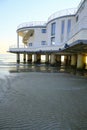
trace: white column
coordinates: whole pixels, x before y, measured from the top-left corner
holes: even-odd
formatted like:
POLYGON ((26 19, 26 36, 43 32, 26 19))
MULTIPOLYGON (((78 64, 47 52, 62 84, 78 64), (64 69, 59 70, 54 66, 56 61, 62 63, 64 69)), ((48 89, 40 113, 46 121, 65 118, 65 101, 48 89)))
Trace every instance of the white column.
POLYGON ((38 62, 37 61, 37 54, 34 54, 34 63, 38 62))
POLYGON ((56 63, 55 56, 55 54, 51 54, 50 57, 50 64, 52 65, 56 63))
POLYGON ((60 66, 61 64, 61 55, 56 55, 56 61, 60 66))
POLYGON ((71 58, 71 66, 75 66, 76 64, 77 59, 76 55, 72 55, 71 58))
POLYGON ((68 65, 71 65, 71 55, 69 55, 68 58, 68 65))
POLYGON ((84 57, 84 69, 87 69, 87 56, 85 54, 84 57))
POLYGON ((67 65, 68 57, 66 56, 64 56, 64 65, 67 65))
POLYGON ((32 62, 32 54, 27 54, 27 62, 32 62))
POLYGON ((21 54, 17 53, 17 63, 20 63, 20 55, 21 54))
POLYGON ((17 48, 19 48, 19 34, 17 32, 17 48))
POLYGON ((37 54, 37 62, 40 63, 41 61, 41 54, 37 54))
POLYGON ((23 60, 25 64, 26 61, 26 54, 24 52, 23 57, 24 55, 23 60))
POLYGON ((49 63, 49 55, 47 53, 45 56, 45 63, 49 63))
POLYGON ((78 54, 77 61, 77 69, 82 69, 84 66, 84 58, 82 54, 78 54))

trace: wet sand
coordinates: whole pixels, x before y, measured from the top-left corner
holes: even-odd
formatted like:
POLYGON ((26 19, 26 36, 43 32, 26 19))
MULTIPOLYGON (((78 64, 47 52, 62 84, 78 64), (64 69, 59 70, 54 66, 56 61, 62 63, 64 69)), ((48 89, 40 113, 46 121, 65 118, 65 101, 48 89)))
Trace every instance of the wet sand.
POLYGON ((47 73, 27 72, 25 73, 12 73, 7 75, 1 76, 0 77, 0 130, 87 130, 87 78, 79 76, 75 76, 70 74, 60 73, 47 73))

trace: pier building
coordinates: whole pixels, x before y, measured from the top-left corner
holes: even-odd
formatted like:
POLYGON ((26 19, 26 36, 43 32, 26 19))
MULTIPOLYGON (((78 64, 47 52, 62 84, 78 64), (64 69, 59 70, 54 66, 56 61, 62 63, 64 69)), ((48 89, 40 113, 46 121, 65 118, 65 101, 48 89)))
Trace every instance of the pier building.
POLYGON ((43 22, 42 21, 38 22, 32 22, 20 24, 17 28, 17 44, 15 47, 11 47, 9 48, 9 52, 17 54, 17 62, 20 63, 20 54, 23 54, 23 60, 26 64, 27 61, 28 63, 32 62, 32 54, 34 59, 34 63, 40 62, 41 58, 41 55, 45 55, 45 62, 53 65, 56 64, 61 64, 61 59, 62 55, 64 58, 64 62, 62 62, 66 65, 77 66, 75 67, 79 69, 86 68, 87 64, 87 0, 81 0, 77 8, 72 9, 68 9, 57 12, 53 14, 49 17, 47 21, 43 22), (20 44, 22 41, 23 47, 20 46, 20 44))

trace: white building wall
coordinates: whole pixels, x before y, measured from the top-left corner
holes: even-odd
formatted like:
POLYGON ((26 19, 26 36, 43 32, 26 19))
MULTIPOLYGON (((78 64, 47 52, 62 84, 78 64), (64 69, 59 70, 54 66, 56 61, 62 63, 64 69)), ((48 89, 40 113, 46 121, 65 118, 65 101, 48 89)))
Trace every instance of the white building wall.
POLYGON ((67 43, 71 43, 76 41, 77 40, 83 40, 81 39, 86 40, 87 38, 87 32, 86 34, 87 30, 86 32, 87 26, 87 0, 85 0, 85 1, 82 5, 77 12, 78 13, 74 16, 67 16, 60 18, 55 19, 50 21, 47 25, 47 34, 48 44, 51 45, 51 25, 52 23, 56 23, 55 36, 54 35, 55 39, 55 45, 62 45, 66 42, 67 43), (62 43, 61 41, 61 21, 64 20, 65 22, 64 37, 64 39, 62 43), (67 25, 68 19, 71 19, 71 31, 69 35, 67 35, 67 25), (78 17, 78 21, 76 21, 77 15, 78 17), (84 29, 86 30, 83 30, 84 29))
POLYGON ((47 34, 48 44, 51 45, 51 37, 55 37, 55 45, 59 45, 59 46, 64 44, 66 41, 67 43, 67 41, 69 37, 67 34, 67 25, 69 18, 71 21, 71 31, 74 25, 75 21, 75 20, 74 16, 67 16, 65 17, 58 18, 55 20, 53 20, 47 24, 47 34), (64 28, 64 33, 63 42, 61 42, 61 24, 64 19, 65 23, 64 28), (55 34, 54 36, 51 36, 51 27, 52 23, 56 23, 55 34))
POLYGON ((43 41, 47 41, 46 42, 48 46, 51 45, 51 41, 51 37, 54 37, 55 37, 55 45, 53 45, 51 46, 59 45, 57 46, 61 46, 66 43, 68 43, 69 44, 78 40, 87 40, 87 0, 85 0, 85 1, 79 9, 76 14, 77 15, 65 16, 54 19, 50 21, 48 21, 47 26, 47 33, 42 33, 42 31, 41 30, 45 28, 43 27, 33 27, 31 28, 35 31, 34 32, 33 36, 29 37, 28 41, 28 45, 30 43, 32 43, 33 46, 31 47, 40 47, 45 45, 41 45, 42 40, 43 41), (61 25, 63 20, 65 21, 64 32, 63 41, 61 41, 61 25), (69 18, 71 21, 71 31, 68 36, 67 33, 67 25, 69 18), (51 36, 51 28, 52 23, 56 23, 55 34, 54 36, 53 35, 51 36), (78 16, 78 20, 76 22, 76 20, 78 16))
POLYGON ((69 44, 70 44, 78 40, 87 40, 87 30, 83 30, 85 29, 82 30, 74 35, 71 39, 66 42, 69 44))
POLYGON ((79 20, 83 19, 86 15, 87 18, 87 0, 85 0, 82 5, 79 9, 77 15, 76 13, 76 17, 78 15, 79 16, 79 20))
POLYGON ((85 1, 79 9, 76 14, 74 22, 73 27, 70 34, 69 39, 69 41, 67 41, 69 44, 78 40, 86 40, 87 39, 87 35, 84 33, 87 33, 87 0, 85 0, 85 1), (78 21, 76 21, 76 19, 78 16, 78 21))
POLYGON ((51 42, 50 38, 51 36, 51 24, 48 24, 47 27, 47 42, 49 46, 51 42))
POLYGON ((42 29, 45 29, 43 28, 34 28, 34 32, 33 36, 28 39, 28 44, 31 43, 32 43, 33 47, 37 47, 41 46, 41 42, 44 41, 48 42, 47 41, 47 34, 46 33, 42 33, 42 29))
POLYGON ((34 35, 32 36, 28 39, 28 45, 30 43, 34 44, 34 39, 35 41, 34 35))

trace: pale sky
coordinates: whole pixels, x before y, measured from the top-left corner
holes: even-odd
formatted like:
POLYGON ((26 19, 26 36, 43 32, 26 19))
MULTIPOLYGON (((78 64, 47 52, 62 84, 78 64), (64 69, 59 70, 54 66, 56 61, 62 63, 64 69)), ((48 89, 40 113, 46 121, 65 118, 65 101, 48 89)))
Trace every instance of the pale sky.
POLYGON ((18 44, 17 43, 17 37, 16 30, 18 25, 25 22, 38 21, 47 21, 48 17, 54 13, 61 10, 71 8, 77 7, 79 4, 81 0, 0 0, 0 53, 6 53, 4 52, 8 51, 9 46, 18 44))

